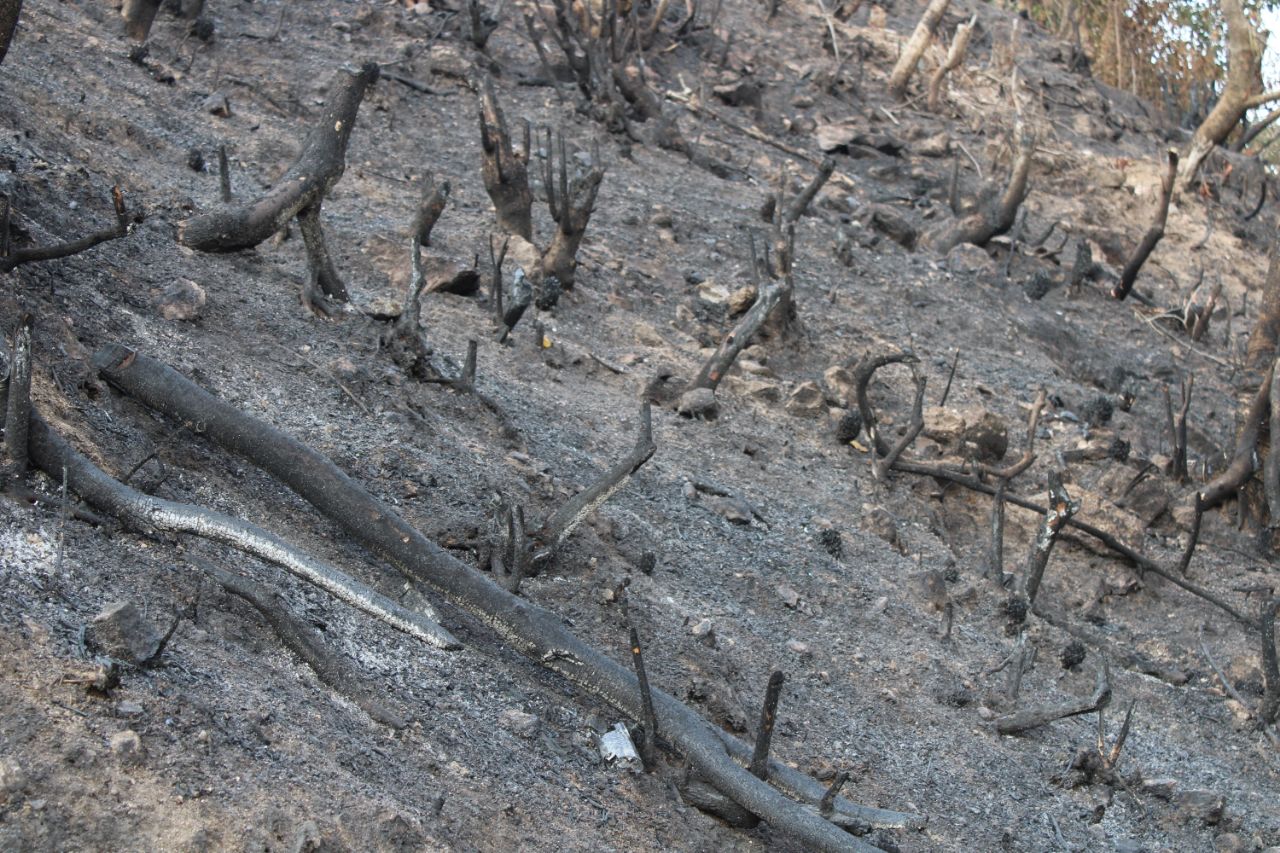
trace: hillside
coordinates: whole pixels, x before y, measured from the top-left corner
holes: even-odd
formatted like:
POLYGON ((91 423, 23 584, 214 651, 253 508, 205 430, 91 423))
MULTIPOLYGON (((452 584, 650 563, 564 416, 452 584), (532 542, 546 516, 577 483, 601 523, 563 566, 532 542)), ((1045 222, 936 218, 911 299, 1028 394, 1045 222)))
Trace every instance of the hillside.
MULTIPOLYGON (((1155 217, 1166 150, 1190 138, 1142 102, 1094 82, 1069 47, 999 7, 954 0, 902 103, 885 93, 889 73, 923 6, 862 6, 842 21, 817 4, 671 4, 640 61, 623 57, 620 77, 657 96, 646 103, 587 103, 548 28, 539 58, 519 8, 507 5, 483 51, 471 43, 466 5, 267 0, 209 3, 194 24, 162 9, 142 50, 109 3, 28 1, 0 74, 0 192, 10 198, 12 250, 74 240, 112 225, 112 186, 124 192, 128 236, 0 274, 0 322, 8 351, 24 313, 33 318, 33 403, 40 418, 104 470, 142 492, 251 521, 413 610, 430 601, 462 649, 437 649, 366 615, 270 564, 204 538, 122 525, 105 507, 58 500, 59 476, 12 477, 0 515, 0 848, 18 850, 801 850, 808 842, 773 825, 737 826, 696 808, 680 751, 660 748, 653 773, 601 759, 600 735, 633 717, 606 703, 596 682, 557 675, 558 646, 523 655, 513 636, 396 569, 349 530, 382 522, 327 517, 257 465, 218 446, 208 421, 163 415, 99 371, 95 351, 122 344, 312 448, 446 552, 489 578, 502 507, 521 507, 530 532, 637 447, 642 401, 651 400, 653 453, 518 589, 579 639, 630 669, 629 627, 642 643, 649 682, 750 744, 771 671, 785 673, 771 754, 825 788, 844 770, 847 801, 903 814, 841 838, 893 850, 1260 850, 1280 846, 1280 752, 1255 717, 1265 690, 1257 614, 1276 586, 1270 538, 1231 501, 1204 514, 1186 580, 1176 568, 1193 529, 1195 491, 1225 468, 1258 375, 1242 367, 1277 223, 1275 182, 1243 155, 1214 155, 1200 193, 1180 195, 1129 300, 1110 297, 1115 278, 1155 217), (555 234, 544 171, 561 203, 604 169, 570 288, 548 308, 533 305, 499 344, 490 289, 495 212, 482 175, 479 81, 486 75, 518 147, 528 120, 534 244, 555 234), (342 173, 318 217, 351 305, 330 304, 313 291, 300 226, 239 252, 193 250, 184 224, 219 206, 218 148, 225 145, 235 202, 251 202, 287 181, 312 128, 326 131, 327 103, 370 61, 381 69, 359 104, 342 173), (1011 587, 990 576, 992 497, 960 482, 1019 462, 1036 409, 1035 460, 1006 489, 1043 505, 1054 472, 1088 522, 1172 575, 1144 570, 1080 528, 1064 528, 1049 557, 1035 614, 1020 625, 1008 614, 1043 518, 1006 502, 1003 559, 1011 587), (781 184, 784 210, 831 156, 835 172, 794 219, 794 319, 767 323, 716 389, 714 418, 680 414, 685 388, 772 278, 753 271, 753 255, 777 269, 778 234, 761 212, 781 184), (261 613, 214 579, 220 573, 257 580, 346 668, 336 689, 286 648, 261 613), (926 381, 923 432, 881 479, 873 475, 874 439, 857 425, 856 372, 867 357, 905 355, 869 381, 881 437, 894 444, 911 423, 914 373, 926 381), (984 246, 936 247, 946 226, 999 198, 1021 150, 1031 159, 1022 218, 984 246), (1088 699, 1108 672, 1107 742, 1135 709, 1116 767, 1094 760, 1099 714, 1084 713, 1004 736, 996 728, 1015 711, 1088 699), (173 634, 153 660, 108 671, 98 613, 131 601, 154 632, 173 634), (426 247, 420 347, 402 319, 415 211, 431 182, 451 188, 426 247), (923 90, 956 26, 976 18, 967 57, 930 111, 923 90), (1173 449, 1166 403, 1191 376, 1187 483, 1166 472, 1173 449), (1206 334, 1194 343, 1179 318, 1192 291, 1222 285, 1206 334), (478 292, 458 296, 434 284, 479 276, 478 292), (477 340, 474 388, 454 381, 477 340), (911 472, 911 465, 945 467, 952 479, 911 472)), ((509 300, 537 259, 511 240, 502 269, 509 300)))

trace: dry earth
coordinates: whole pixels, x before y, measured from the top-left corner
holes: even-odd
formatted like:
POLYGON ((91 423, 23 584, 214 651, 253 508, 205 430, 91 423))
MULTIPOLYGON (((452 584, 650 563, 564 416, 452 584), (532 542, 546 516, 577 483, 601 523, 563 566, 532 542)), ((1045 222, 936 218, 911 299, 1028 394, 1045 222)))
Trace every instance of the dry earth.
MULTIPOLYGON (((676 8, 651 56, 650 77, 685 134, 734 167, 724 180, 665 149, 622 141, 582 112, 572 85, 550 88, 511 8, 487 50, 507 116, 562 128, 581 165, 596 155, 607 169, 572 292, 542 316, 546 347, 523 320, 508 346, 495 343, 485 299, 430 294, 422 319, 441 366, 460 363, 469 337, 480 340, 478 382, 520 431, 508 442, 493 411, 443 385, 415 383, 378 348, 383 323, 360 312, 320 320, 298 302, 307 267, 299 238, 222 256, 178 246, 176 225, 217 199, 216 148, 227 145, 236 193, 250 197, 285 172, 339 67, 373 59, 426 92, 384 76, 362 104, 343 176, 322 216, 340 270, 363 312, 397 304, 409 275, 407 227, 428 172, 454 188, 428 254, 486 270, 493 213, 481 181, 476 99, 466 83, 481 63, 450 4, 209 2, 209 42, 163 11, 139 63, 110 3, 29 1, 0 76, 0 190, 12 197, 14 245, 68 240, 110 222, 109 187, 119 182, 141 220, 126 237, 67 259, 23 266, 0 279, 0 318, 8 336, 22 310, 35 315, 35 405, 48 420, 108 470, 148 492, 249 518, 396 596, 404 581, 270 477, 106 386, 88 364, 96 347, 121 342, 170 364, 216 394, 315 447, 430 536, 472 562, 497 495, 540 519, 632 447, 641 395, 657 372, 688 380, 730 324, 722 298, 750 282, 750 237, 767 232, 758 212, 784 166, 799 186, 820 158, 817 129, 843 123, 864 138, 835 154, 838 172, 797 227, 795 272, 801 336, 754 345, 719 390, 720 417, 695 421, 655 407, 656 455, 522 591, 618 660, 627 659, 627 615, 615 599, 623 583, 653 681, 721 725, 750 738, 769 671, 787 673, 774 745, 777 756, 825 782, 846 768, 851 800, 928 816, 924 831, 874 832, 865 840, 899 850, 1259 850, 1280 844, 1277 748, 1211 674, 1202 641, 1247 704, 1261 699, 1260 639, 1216 608, 1073 534, 1054 551, 1041 597, 1069 618, 1188 677, 1175 685, 1112 662, 1111 739, 1129 702, 1138 703, 1115 783, 1065 784, 1064 768, 1096 738, 1096 714, 1062 720, 1012 738, 996 734, 989 717, 1009 710, 1005 590, 985 577, 990 499, 903 472, 875 483, 864 452, 834 437, 844 401, 836 387, 809 400, 802 387, 870 352, 913 349, 937 401, 959 350, 947 408, 907 455, 947 454, 945 420, 986 411, 1008 429, 1007 462, 1021 454, 1028 408, 1041 386, 1049 392, 1034 464, 1011 488, 1041 498, 1049 471, 1060 470, 1087 517, 1171 567, 1186 539, 1188 487, 1167 480, 1164 387, 1195 374, 1190 447, 1195 482, 1222 466, 1250 380, 1235 367, 1254 316, 1276 209, 1245 221, 1264 179, 1240 162, 1211 198, 1181 198, 1137 289, 1159 305, 1179 308, 1200 277, 1223 283, 1226 304, 1198 345, 1150 308, 1109 299, 1104 275, 1075 294, 1063 285, 1078 241, 1093 241, 1096 260, 1117 269, 1152 217, 1163 149, 1184 138, 1142 105, 1068 67, 1071 50, 997 8, 961 1, 944 30, 976 12, 980 28, 942 114, 883 100, 884 80, 920 9, 910 2, 825 24, 816 4, 784 3, 770 22, 761 3, 707 3, 683 38, 673 38, 676 8), (1021 250, 1006 267, 1009 241, 938 257, 885 236, 946 221, 953 162, 966 199, 1008 172, 1014 103, 1039 135, 1021 250), (167 290, 194 281, 208 297, 196 320, 165 319, 167 290), (712 90, 745 81, 760 91, 760 108, 727 104, 712 90), (1075 459, 1070 450, 1128 442, 1127 458, 1075 459), (1048 254, 1026 246, 1056 222, 1048 254)), ((140 535, 20 500, 0 502, 0 848, 12 850, 797 849, 778 831, 733 829, 681 801, 682 759, 668 752, 652 775, 602 763, 597 743, 619 714, 512 652, 479 623, 444 607, 442 620, 466 645, 454 653, 422 645, 259 562, 199 539, 140 535), (285 651, 257 613, 201 574, 205 561, 266 582, 414 721, 399 732, 376 723, 285 651), (119 686, 99 694, 74 680, 94 663, 82 630, 107 603, 132 600, 157 627, 182 617, 157 666, 124 669, 119 686)), ((1194 580, 1254 615, 1275 567, 1227 513, 1212 512, 1192 564, 1194 580)), ((1033 617, 1025 639, 1039 651, 1014 707, 1088 696, 1103 654, 1063 668, 1069 635, 1033 617)), ((872 395, 898 426, 906 424, 911 385, 903 368, 884 371, 872 395)), ((1005 563, 1020 572, 1038 519, 1010 508, 1005 563)), ((55 481, 33 473, 30 486, 53 494, 55 481)), ((537 202, 537 231, 550 233, 545 204, 537 202)))

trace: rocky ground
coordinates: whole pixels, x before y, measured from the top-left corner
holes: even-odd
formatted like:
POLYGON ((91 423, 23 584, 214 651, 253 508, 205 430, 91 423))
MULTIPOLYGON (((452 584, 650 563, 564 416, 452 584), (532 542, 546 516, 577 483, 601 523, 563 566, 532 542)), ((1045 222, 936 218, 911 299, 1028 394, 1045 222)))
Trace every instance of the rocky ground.
MULTIPOLYGON (((119 183, 137 220, 127 236, 69 258, 22 266, 0 279, 0 317, 8 336, 24 310, 34 315, 36 409, 104 469, 148 492, 250 519, 412 605, 420 593, 272 478, 104 384, 88 361, 98 346, 120 342, 170 364, 215 394, 319 450, 430 537, 475 563, 500 499, 541 520, 633 447, 642 396, 653 396, 654 457, 571 537, 549 570, 524 582, 522 595, 562 615, 580 637, 625 662, 628 620, 645 640, 649 678, 717 724, 751 739, 769 672, 786 672, 774 753, 824 783, 847 769, 850 800, 927 816, 924 830, 874 831, 863 840, 901 850, 1259 850, 1280 844, 1276 742, 1251 719, 1263 693, 1259 636, 1219 609, 1074 532, 1054 550, 1040 596, 1068 624, 1108 638, 1106 652, 1032 616, 1020 641, 1004 609, 1009 593, 988 576, 990 498, 926 476, 871 477, 866 435, 847 434, 850 369, 863 355, 910 349, 927 379, 927 429, 906 455, 919 461, 1018 460, 1033 400, 1046 389, 1034 463, 1009 489, 1040 501, 1055 470, 1087 519, 1170 568, 1186 543, 1193 489, 1223 466, 1252 377, 1240 368, 1276 223, 1272 204, 1248 220, 1266 176, 1246 159, 1210 161, 1206 192, 1175 199, 1165 236, 1137 282, 1142 303, 1112 301, 1109 283, 1154 216, 1164 149, 1186 138, 1146 105, 1092 81, 1065 46, 997 8, 963 2, 944 18, 944 32, 977 15, 970 55, 937 113, 883 95, 890 66, 921 10, 914 4, 862 8, 846 21, 823 17, 819 4, 708 3, 679 34, 683 8, 669 11, 644 72, 685 137, 724 166, 716 175, 679 153, 608 131, 567 81, 552 86, 518 16, 509 7, 483 53, 466 41, 466 7, 382 2, 209 2, 200 30, 163 11, 141 56, 109 3, 29 1, 0 76, 0 190, 11 199, 13 246, 64 242, 111 223, 110 186, 119 183), (426 295, 421 318, 438 370, 454 371, 478 339, 477 396, 414 380, 378 343, 409 279, 408 226, 429 174, 453 194, 425 252, 433 264, 488 270, 493 211, 482 181, 474 76, 486 67, 509 119, 562 130, 575 169, 606 168, 572 291, 495 343, 487 296, 426 295), (177 224, 217 203, 217 147, 227 146, 236 196, 257 195, 289 168, 340 67, 373 60, 384 68, 360 109, 343 176, 324 204, 323 225, 357 310, 319 318, 300 303, 308 263, 298 235, 233 254, 199 254, 176 243, 177 224), (794 193, 829 153, 837 170, 795 229, 797 333, 756 341, 720 386, 716 419, 682 418, 673 401, 751 299, 751 244, 770 240, 759 211, 783 173, 794 193), (1007 179, 1017 122, 1037 134, 1024 225, 987 246, 931 252, 928 236, 949 221, 953 169, 962 204, 988 197, 1007 179), (1096 713, 1002 737, 992 721, 1015 709, 1088 697, 1106 657, 1111 675, 1108 740, 1137 704, 1115 774, 1072 772, 1077 750, 1095 750, 1096 713), (1196 377, 1188 425, 1192 483, 1169 479, 1165 388, 1196 377), (1223 288, 1208 334, 1194 344, 1174 317, 1199 283, 1223 288), (1030 646, 1037 654, 1011 700, 1009 656, 1030 646), (1079 289, 1067 284, 1080 245, 1100 266, 1079 289), (1125 662, 1123 649, 1157 663, 1162 679, 1125 662)), ((196 538, 141 534, 19 497, 0 503, 0 847, 17 850, 596 849, 799 849, 797 841, 766 827, 737 830, 685 803, 681 757, 665 752, 653 774, 602 761, 598 737, 623 717, 513 651, 475 619, 440 607, 462 651, 429 648, 259 561, 196 538), (257 612, 206 577, 208 563, 267 583, 376 691, 406 710, 409 726, 384 727, 286 651, 257 612), (102 690, 96 615, 123 600, 170 640, 155 662, 121 669, 118 685, 102 690)), ((1274 565, 1228 507, 1207 515, 1191 578, 1252 617, 1274 584, 1274 565)), ((909 422, 912 382, 900 365, 878 373, 871 394, 891 438, 909 422)), ((1040 519, 1009 508, 1004 563, 1020 574, 1040 519)), ((539 148, 533 156, 536 234, 550 235, 539 148)), ((26 486, 52 496, 56 479, 32 473, 26 486)), ((946 54, 941 41, 924 58, 926 75, 946 54)))

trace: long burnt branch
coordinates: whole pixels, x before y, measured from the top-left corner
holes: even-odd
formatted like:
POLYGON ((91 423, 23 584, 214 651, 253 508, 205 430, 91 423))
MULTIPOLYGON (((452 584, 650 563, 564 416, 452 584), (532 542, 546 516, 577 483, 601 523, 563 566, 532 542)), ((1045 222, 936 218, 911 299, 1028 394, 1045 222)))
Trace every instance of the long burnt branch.
MULTIPOLYGON (((514 648, 639 720, 642 716, 638 682, 633 672, 575 637, 557 616, 500 588, 487 577, 458 561, 374 498, 320 454, 216 398, 162 364, 115 344, 97 352, 95 362, 107 379, 150 406, 184 422, 201 422, 206 437, 270 472, 357 539, 385 557, 412 578, 431 585, 452 602, 480 618, 514 648)), ((808 846, 823 850, 871 849, 808 807, 788 798, 729 758, 725 744, 737 743, 730 751, 750 757, 751 747, 724 734, 669 694, 654 690, 653 697, 659 730, 721 791, 777 829, 794 835, 808 846)), ((833 816, 864 814, 868 821, 889 819, 902 825, 919 823, 910 815, 867 810, 838 799, 833 816)), ((796 773, 773 761, 770 776, 786 788, 796 773)))
POLYGON ((1114 299, 1123 300, 1128 296, 1142 267, 1164 234, 1179 158, 1178 152, 1174 149, 1169 149, 1167 153, 1167 168, 1161 184, 1161 194, 1153 223, 1144 236, 1123 269, 1120 280, 1110 293, 1114 299))
MULTIPOLYGON (((102 243, 127 236, 130 217, 122 191, 118 185, 112 188, 112 199, 116 221, 114 225, 77 240, 43 247, 26 247, 18 249, 9 255, 0 250, 0 273, 6 273, 23 264, 51 260, 70 256, 81 253, 102 243)), ((0 239, 7 243, 7 234, 8 230, 6 221, 4 231, 0 239)), ((6 199, 6 214, 8 203, 6 199)))

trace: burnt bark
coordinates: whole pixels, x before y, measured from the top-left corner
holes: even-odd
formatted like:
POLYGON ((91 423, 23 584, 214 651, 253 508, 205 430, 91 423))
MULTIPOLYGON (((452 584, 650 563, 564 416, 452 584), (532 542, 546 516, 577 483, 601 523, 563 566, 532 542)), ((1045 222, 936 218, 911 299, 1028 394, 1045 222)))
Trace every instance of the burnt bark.
POLYGON ((0 0, 0 64, 2 64, 17 28, 23 0, 0 0))
POLYGON ((938 253, 944 254, 961 243, 967 242, 984 247, 992 238, 1009 230, 1015 223, 1018 210, 1029 192, 1028 179, 1034 146, 1028 137, 1021 140, 1012 168, 1009 181, 1003 193, 973 213, 943 227, 928 238, 926 242, 938 253))
POLYGON ((1140 270, 1164 234, 1179 158, 1177 151, 1170 149, 1167 153, 1167 168, 1161 182, 1161 192, 1156 215, 1152 224, 1125 265, 1119 281, 1112 291, 1112 297, 1121 300, 1125 299, 1131 291, 1140 270))
POLYGON ((486 190, 494 205, 498 226, 531 242, 533 238, 531 213, 532 201, 527 169, 530 151, 529 128, 525 125, 524 150, 519 152, 513 149, 505 117, 496 99, 491 81, 487 78, 481 82, 479 115, 482 155, 482 176, 486 190))

